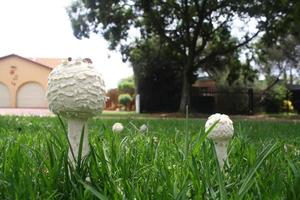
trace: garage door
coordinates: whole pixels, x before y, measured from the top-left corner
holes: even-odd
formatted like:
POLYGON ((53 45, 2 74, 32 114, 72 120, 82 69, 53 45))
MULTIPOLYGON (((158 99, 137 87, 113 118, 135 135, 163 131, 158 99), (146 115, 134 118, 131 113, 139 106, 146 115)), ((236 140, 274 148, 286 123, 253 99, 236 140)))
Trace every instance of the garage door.
POLYGON ((41 108, 46 107, 46 103, 45 92, 43 88, 40 84, 31 82, 29 83, 27 83, 20 87, 17 94, 17 107, 22 108, 41 108))
POLYGON ((9 90, 7 86, 5 84, 1 83, 0 84, 0 107, 10 107, 10 99, 9 90))

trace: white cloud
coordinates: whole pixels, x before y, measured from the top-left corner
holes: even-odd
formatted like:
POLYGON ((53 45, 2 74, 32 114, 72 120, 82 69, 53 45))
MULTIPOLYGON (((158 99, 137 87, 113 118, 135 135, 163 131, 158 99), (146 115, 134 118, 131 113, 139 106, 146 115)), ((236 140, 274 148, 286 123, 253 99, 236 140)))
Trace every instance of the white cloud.
POLYGON ((92 35, 90 39, 77 40, 73 35, 69 19, 66 12, 65 7, 70 4, 71 0, 28 0, 24 1, 16 0, 0 1, 0 22, 1 26, 0 39, 0 56, 4 56, 13 53, 26 57, 88 57, 92 59, 102 74, 108 88, 112 88, 117 86, 118 81, 122 78, 132 75, 132 70, 128 64, 122 62, 119 52, 112 52, 108 50, 108 45, 106 41, 98 35, 92 35))

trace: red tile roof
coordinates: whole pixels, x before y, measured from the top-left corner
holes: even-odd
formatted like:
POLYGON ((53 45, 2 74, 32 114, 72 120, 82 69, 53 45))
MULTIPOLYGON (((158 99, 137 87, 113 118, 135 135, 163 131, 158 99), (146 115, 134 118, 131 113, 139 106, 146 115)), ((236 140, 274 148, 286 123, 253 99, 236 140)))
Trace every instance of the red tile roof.
POLYGON ((60 62, 64 59, 60 58, 28 58, 35 62, 40 63, 40 64, 48 66, 53 69, 54 68, 60 64, 62 63, 60 62))

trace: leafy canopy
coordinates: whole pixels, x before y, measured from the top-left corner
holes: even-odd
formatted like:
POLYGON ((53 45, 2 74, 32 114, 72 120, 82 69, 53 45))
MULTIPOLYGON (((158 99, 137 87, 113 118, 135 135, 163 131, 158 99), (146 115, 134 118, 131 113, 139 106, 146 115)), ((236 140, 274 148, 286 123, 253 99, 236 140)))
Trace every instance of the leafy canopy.
POLYGON ((76 38, 89 37, 91 32, 102 34, 106 40, 110 41, 110 49, 119 49, 122 53, 124 59, 130 58, 133 48, 139 48, 138 44, 142 41, 150 40, 154 38, 158 38, 159 44, 162 44, 171 49, 176 65, 181 67, 182 81, 182 90, 181 95, 180 110, 183 111, 185 107, 189 103, 190 89, 195 72, 199 69, 206 71, 212 68, 220 68, 225 66, 212 65, 216 60, 220 60, 225 56, 231 56, 236 50, 252 41, 260 32, 264 31, 269 39, 275 38, 283 29, 283 25, 292 17, 289 13, 293 11, 295 5, 299 5, 296 0, 288 1, 242 0, 241 1, 231 0, 155 0, 151 1, 145 0, 138 0, 134 1, 126 0, 87 0, 81 1, 77 0, 68 9, 74 32, 76 38), (251 18, 257 20, 257 25, 253 31, 241 31, 238 38, 232 37, 232 28, 236 18, 244 22, 245 27, 251 18))

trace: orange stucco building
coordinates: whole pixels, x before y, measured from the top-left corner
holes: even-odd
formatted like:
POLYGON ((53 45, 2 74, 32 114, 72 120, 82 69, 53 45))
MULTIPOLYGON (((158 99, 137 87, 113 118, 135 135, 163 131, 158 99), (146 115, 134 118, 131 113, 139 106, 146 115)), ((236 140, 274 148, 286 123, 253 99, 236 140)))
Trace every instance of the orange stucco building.
POLYGON ((52 69, 60 63, 62 59, 52 58, 35 58, 37 59, 25 58, 15 54, 11 54, 0 58, 0 108, 47 108, 47 103, 45 95, 46 93, 48 76, 52 69))

